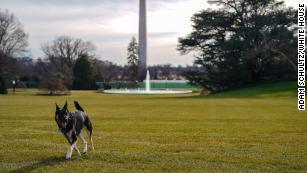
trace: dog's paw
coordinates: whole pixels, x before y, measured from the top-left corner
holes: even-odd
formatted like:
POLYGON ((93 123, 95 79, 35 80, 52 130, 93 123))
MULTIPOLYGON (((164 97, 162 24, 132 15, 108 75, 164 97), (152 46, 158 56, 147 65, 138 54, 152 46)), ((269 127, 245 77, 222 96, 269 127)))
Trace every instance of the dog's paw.
POLYGON ((65 159, 67 160, 71 159, 72 155, 69 151, 66 155, 65 159))
POLYGON ((69 147, 67 152, 66 155, 66 159, 70 159, 72 156, 73 147, 69 147))

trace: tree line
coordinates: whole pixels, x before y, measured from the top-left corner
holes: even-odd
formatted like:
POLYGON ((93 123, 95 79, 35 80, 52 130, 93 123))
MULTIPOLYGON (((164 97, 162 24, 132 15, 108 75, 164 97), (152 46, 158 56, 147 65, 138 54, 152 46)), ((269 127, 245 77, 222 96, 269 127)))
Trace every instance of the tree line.
MULTIPOLYGON (((211 0, 207 2, 218 7, 214 9, 205 9, 194 14, 191 19, 193 30, 187 36, 179 38, 177 50, 183 54, 193 52, 195 56, 194 66, 188 67, 173 67, 169 65, 160 65, 149 67, 150 72, 153 79, 188 79, 191 83, 215 92, 262 82, 270 82, 280 80, 294 80, 296 76, 297 48, 296 25, 297 17, 296 10, 285 6, 284 1, 268 0, 211 0)), ((95 87, 95 81, 105 82, 116 81, 130 81, 136 84, 138 80, 138 45, 134 36, 127 47, 127 65, 121 66, 108 62, 99 60, 95 52, 95 46, 90 42, 67 36, 60 36, 49 42, 42 44, 42 50, 45 56, 35 61, 24 58, 15 58, 24 54, 28 45, 28 35, 23 30, 22 25, 15 16, 7 11, 0 11, 0 92, 5 93, 7 83, 18 76, 22 78, 31 71, 31 75, 26 77, 39 81, 43 87, 50 90, 85 89, 91 89, 95 87)))
MULTIPOLYGON (((4 94, 7 93, 7 88, 13 80, 18 81, 33 81, 39 83, 41 89, 45 89, 50 94, 65 93, 71 89, 78 89, 82 90, 89 89, 96 89, 95 82, 101 82, 108 83, 114 81, 126 81, 137 82, 137 69, 138 53, 136 40, 134 37, 131 43, 129 43, 127 51, 127 65, 121 66, 107 61, 103 61, 98 58, 95 52, 96 49, 94 44, 88 41, 83 41, 82 39, 65 36, 60 36, 48 42, 42 44, 41 47, 44 57, 36 59, 32 59, 26 56, 29 35, 25 33, 22 25, 15 16, 7 11, 0 11, 0 93, 4 94)), ((158 65, 149 68, 155 79, 178 79, 182 77, 181 73, 185 71, 185 67, 172 67, 169 65, 158 65)))

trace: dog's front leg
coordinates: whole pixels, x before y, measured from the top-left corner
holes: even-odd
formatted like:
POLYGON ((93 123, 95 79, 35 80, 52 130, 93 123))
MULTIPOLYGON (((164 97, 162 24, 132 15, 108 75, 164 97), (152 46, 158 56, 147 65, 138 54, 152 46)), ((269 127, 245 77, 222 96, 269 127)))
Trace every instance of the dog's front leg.
POLYGON ((68 150, 66 154, 66 159, 70 159, 72 155, 72 152, 74 148, 74 144, 72 145, 68 148, 68 150))
POLYGON ((79 156, 81 156, 81 154, 77 146, 77 143, 75 143, 74 149, 76 150, 79 156))
POLYGON ((77 142, 74 143, 69 147, 66 155, 66 159, 70 159, 72 155, 73 150, 74 148, 77 152, 79 156, 81 156, 80 152, 77 146, 77 142))
POLYGON ((72 153, 74 149, 76 150, 79 156, 81 156, 79 149, 77 147, 77 137, 75 133, 73 132, 72 131, 70 137, 68 136, 66 136, 70 144, 71 144, 70 147, 69 147, 66 155, 66 159, 70 159, 72 157, 72 153))

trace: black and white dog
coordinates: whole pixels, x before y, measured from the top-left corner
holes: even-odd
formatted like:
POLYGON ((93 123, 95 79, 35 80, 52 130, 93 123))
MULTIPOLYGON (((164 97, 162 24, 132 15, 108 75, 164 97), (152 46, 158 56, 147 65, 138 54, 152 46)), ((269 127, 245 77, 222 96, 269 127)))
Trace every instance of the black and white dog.
POLYGON ((88 116, 81 106, 80 106, 78 102, 74 101, 75 106, 77 110, 77 111, 73 112, 69 112, 67 108, 67 101, 65 104, 63 108, 62 109, 56 104, 55 120, 60 130, 68 141, 70 145, 70 147, 69 147, 66 155, 66 159, 70 159, 71 158, 73 149, 75 149, 80 157, 80 155, 81 155, 76 143, 77 139, 77 136, 81 139, 84 145, 83 153, 84 152, 85 154, 88 150, 87 142, 84 138, 82 132, 83 127, 85 126, 89 137, 91 142, 91 149, 94 150, 92 135, 92 131, 93 129, 92 124, 88 116))

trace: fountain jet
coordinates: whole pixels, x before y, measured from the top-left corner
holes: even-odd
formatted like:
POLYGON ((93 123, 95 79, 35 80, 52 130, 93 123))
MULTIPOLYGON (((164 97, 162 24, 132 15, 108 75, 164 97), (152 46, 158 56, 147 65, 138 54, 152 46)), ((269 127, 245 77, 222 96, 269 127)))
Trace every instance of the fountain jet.
POLYGON ((150 74, 148 69, 147 71, 145 85, 147 93, 148 92, 150 92, 150 88, 151 90, 150 85, 150 74))

